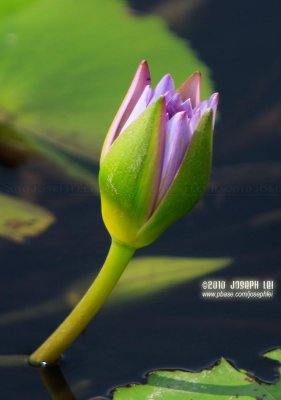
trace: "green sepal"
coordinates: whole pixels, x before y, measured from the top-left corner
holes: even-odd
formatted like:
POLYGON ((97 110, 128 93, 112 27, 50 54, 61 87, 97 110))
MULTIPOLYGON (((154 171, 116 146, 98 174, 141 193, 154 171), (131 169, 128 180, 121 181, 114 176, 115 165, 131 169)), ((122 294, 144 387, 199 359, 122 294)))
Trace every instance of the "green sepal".
POLYGON ((163 154, 163 137, 164 99, 160 99, 147 108, 114 142, 101 163, 100 169, 99 180, 101 195, 103 219, 108 230, 112 237, 116 240, 130 245, 135 241, 137 233, 147 220, 151 212, 155 199, 158 188, 163 154))
POLYGON ((201 198, 204 193, 210 176, 212 160, 212 143, 213 131, 212 126, 213 114, 212 109, 206 111, 200 121, 190 144, 184 160, 170 188, 161 202, 156 209, 151 217, 144 226, 140 230, 136 242, 134 243, 135 247, 142 247, 151 243, 155 240, 173 223, 189 212, 201 198))

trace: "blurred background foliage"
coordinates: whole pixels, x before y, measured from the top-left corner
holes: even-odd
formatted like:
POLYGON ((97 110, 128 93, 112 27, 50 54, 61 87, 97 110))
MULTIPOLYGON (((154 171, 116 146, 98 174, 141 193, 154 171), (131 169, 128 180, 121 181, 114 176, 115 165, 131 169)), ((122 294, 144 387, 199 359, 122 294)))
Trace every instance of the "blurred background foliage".
MULTIPOLYGON (((121 102, 139 62, 144 58, 148 59, 151 68, 154 84, 167 72, 172 73, 178 85, 193 71, 199 70, 204 74, 203 93, 205 97, 210 94, 212 87, 207 67, 200 61, 188 44, 171 33, 158 17, 140 17, 131 14, 124 1, 108 0, 85 0, 81 3, 74 0, 3 0, 0 5, 0 52, 1 56, 0 69, 0 164, 7 166, 16 166, 37 155, 44 156, 71 177, 87 185, 98 193, 96 170, 93 166, 98 163, 100 150, 107 130, 121 102), (82 163, 86 159, 88 164, 82 163)), ((0 204, 3 210, 6 205, 0 198, 0 204)), ((10 238, 14 236, 10 234, 5 236, 10 238)))
POLYGON ((124 1, 84 0, 81 4, 74 0, 39 0, 16 2, 8 0, 3 0, 1 4, 0 51, 1 55, 0 74, 0 103, 2 120, 13 125, 16 130, 24 135, 37 136, 58 147, 92 161, 98 161, 101 146, 108 127, 130 83, 132 77, 140 61, 145 58, 150 64, 154 84, 163 75, 168 72, 172 73, 178 85, 193 71, 200 70, 203 74, 203 96, 210 94, 211 86, 208 69, 198 58, 188 44, 171 33, 158 17, 131 15, 124 1))
MULTIPOLYGON (((211 90, 210 75, 220 93, 219 117, 214 136, 214 165, 208 191, 197 207, 169 230, 155 243, 139 252, 139 257, 127 272, 109 306, 100 313, 85 335, 71 348, 63 368, 78 399, 107 394, 108 388, 141 379, 144 371, 162 367, 197 369, 207 365, 223 355, 268 381, 273 380, 272 366, 258 357, 259 352, 280 345, 280 178, 280 105, 281 57, 278 51, 280 32, 280 0, 269 0, 265 6, 263 2, 238 0, 227 2, 223 0, 173 0, 83 1, 1 0, 0 5, 0 192, 6 195, 0 199, 2 236, 0 241, 1 355, 7 355, 12 363, 9 355, 31 352, 61 320, 102 264, 109 241, 100 214, 100 203, 97 193, 98 154, 101 142, 141 58, 149 59, 154 85, 163 72, 172 71, 178 84, 192 69, 201 69, 204 75, 204 96, 211 90), (274 299, 262 302, 204 302, 200 296, 198 277, 204 273, 216 279, 250 278, 275 280, 277 289, 274 299), (51 225, 43 225, 46 233, 27 241, 32 229, 42 225, 47 215, 51 225), (219 269, 229 258, 236 261, 223 270, 219 269), (17 237, 22 234, 25 239, 24 245, 18 245, 17 237), (160 263, 165 266, 165 273, 159 275, 160 263), (24 204, 8 201, 7 195, 24 204), (27 204, 38 207, 35 214, 27 204)), ((3 397, 48 399, 34 371, 27 368, 7 369, 7 358, 0 357, 1 373, 1 393, 3 397)))

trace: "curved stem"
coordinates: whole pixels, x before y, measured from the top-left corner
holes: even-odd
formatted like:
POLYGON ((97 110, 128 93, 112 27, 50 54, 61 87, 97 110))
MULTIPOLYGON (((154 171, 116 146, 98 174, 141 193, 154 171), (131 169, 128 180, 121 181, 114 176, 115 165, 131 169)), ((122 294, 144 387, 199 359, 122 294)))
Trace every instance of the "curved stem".
POLYGON ((136 250, 112 241, 108 255, 102 268, 98 275, 84 296, 70 314, 46 341, 31 355, 29 360, 32 365, 41 365, 45 363, 49 364, 53 363, 59 359, 61 355, 71 344, 85 329, 91 320, 101 307, 116 284, 125 268, 136 250))

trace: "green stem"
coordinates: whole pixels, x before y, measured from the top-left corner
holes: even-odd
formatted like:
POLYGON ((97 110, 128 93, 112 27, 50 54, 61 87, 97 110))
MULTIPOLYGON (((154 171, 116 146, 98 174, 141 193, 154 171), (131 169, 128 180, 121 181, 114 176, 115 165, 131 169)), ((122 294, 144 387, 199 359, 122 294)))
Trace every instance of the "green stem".
POLYGON ((55 362, 59 359, 61 355, 71 344, 85 329, 91 320, 101 307, 116 284, 135 251, 135 249, 126 246, 112 241, 108 255, 100 272, 95 280, 84 296, 70 314, 46 341, 31 355, 29 360, 32 365, 39 365, 45 363, 50 364, 55 362))

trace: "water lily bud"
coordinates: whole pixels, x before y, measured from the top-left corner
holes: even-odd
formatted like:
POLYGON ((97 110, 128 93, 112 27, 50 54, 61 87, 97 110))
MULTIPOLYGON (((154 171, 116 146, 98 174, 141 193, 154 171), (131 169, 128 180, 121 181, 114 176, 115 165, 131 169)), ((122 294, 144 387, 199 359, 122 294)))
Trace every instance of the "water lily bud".
POLYGON ((137 71, 130 88, 110 128, 104 144, 101 157, 99 181, 100 185, 103 219, 108 230, 114 240, 135 248, 143 247, 151 243, 174 222, 189 212, 200 199, 205 190, 211 170, 213 129, 218 101, 218 93, 213 94, 208 100, 201 101, 201 75, 195 72, 176 91, 171 75, 165 75, 153 90, 150 85, 150 75, 147 63, 143 60, 137 71))

